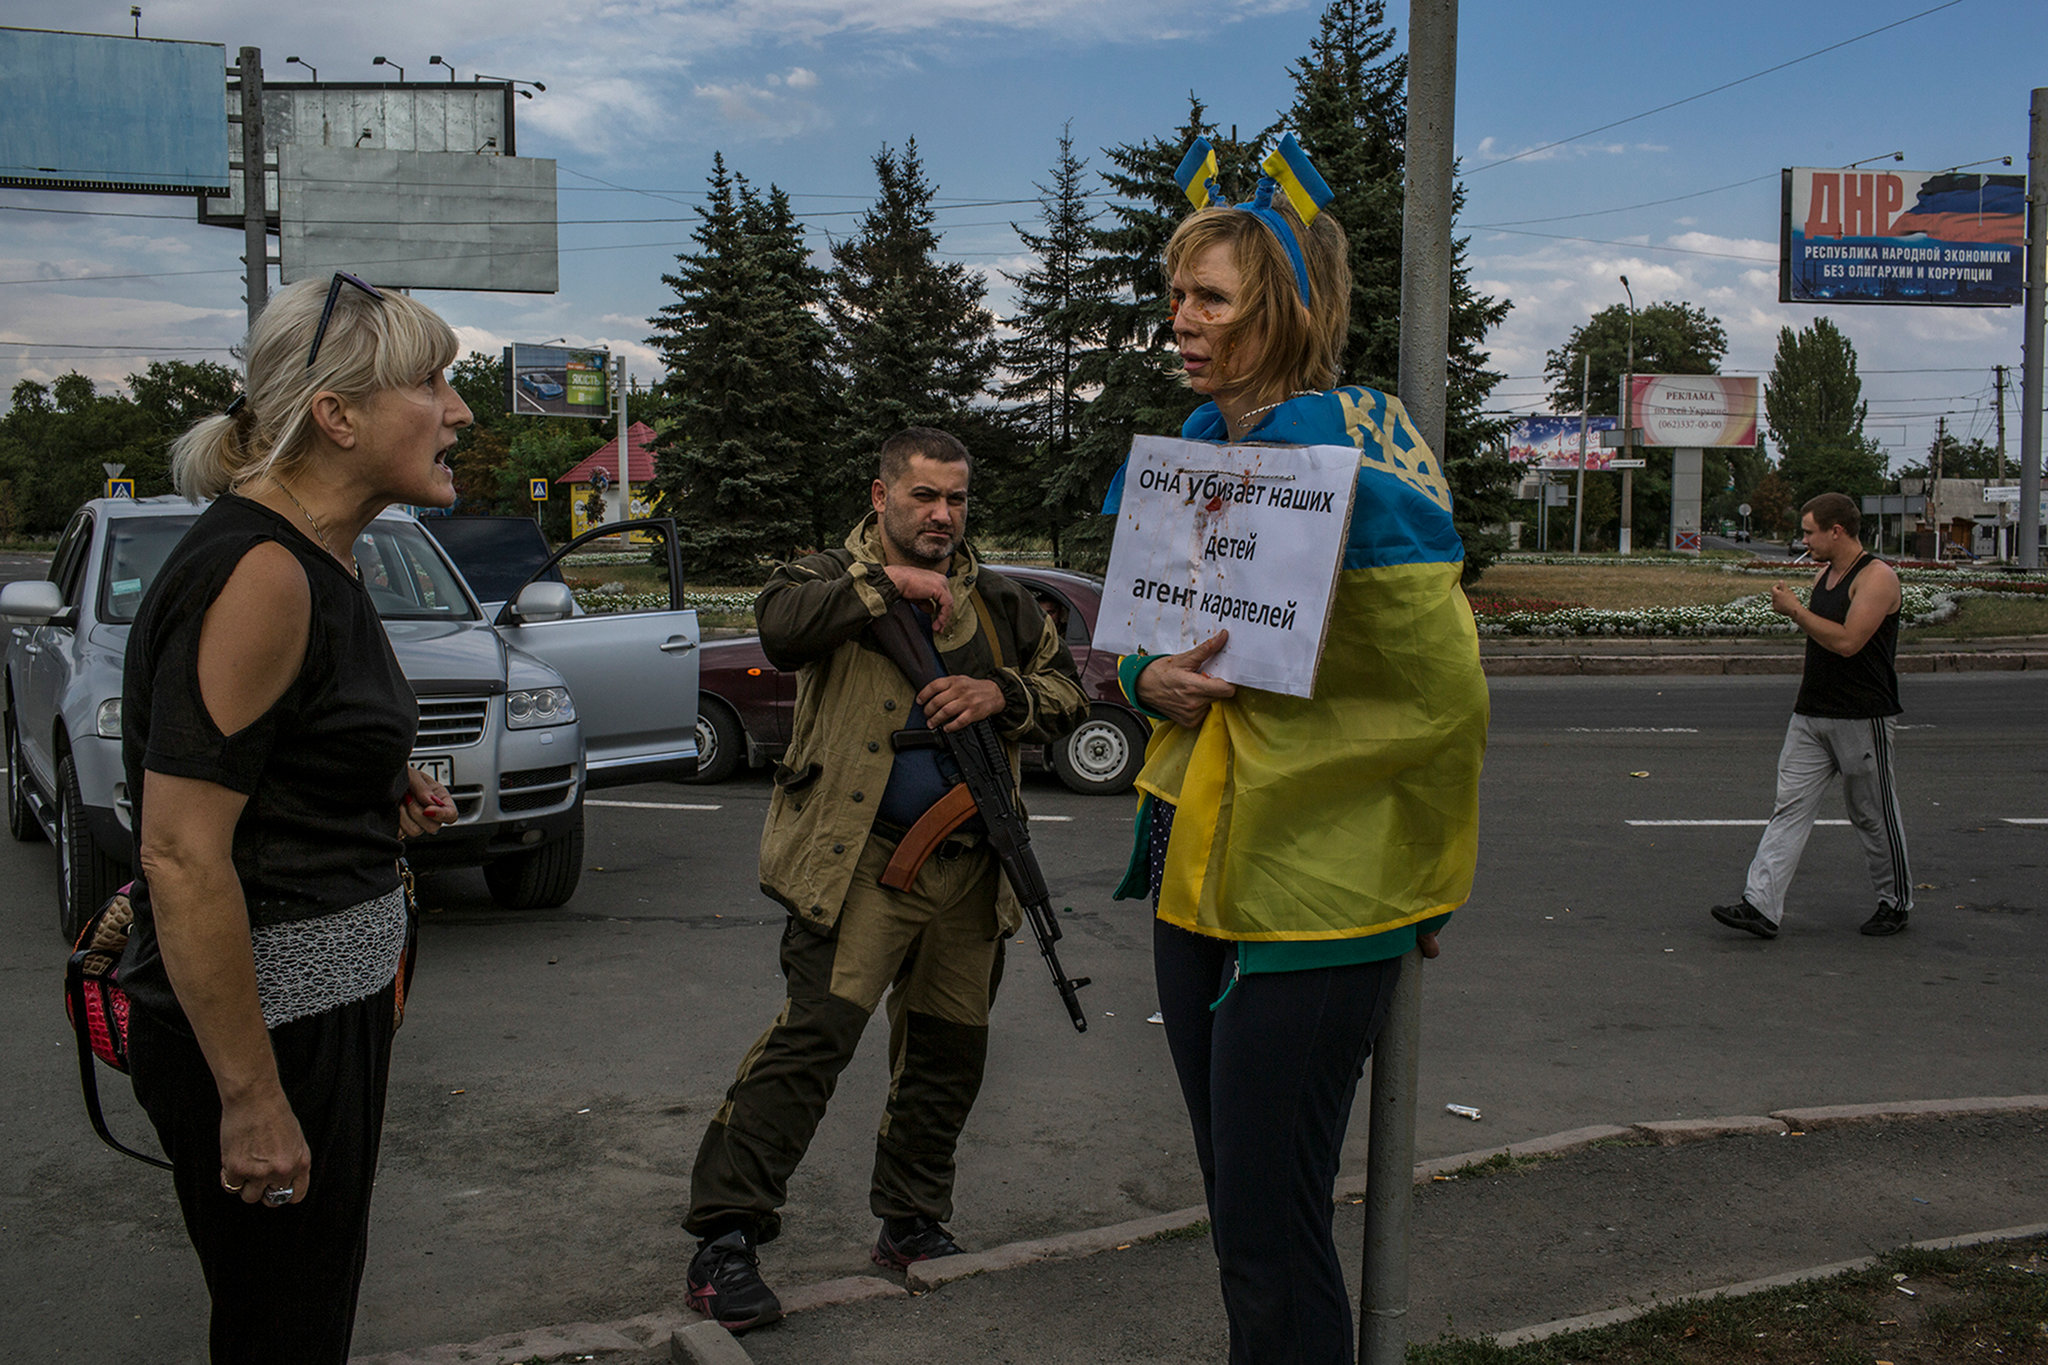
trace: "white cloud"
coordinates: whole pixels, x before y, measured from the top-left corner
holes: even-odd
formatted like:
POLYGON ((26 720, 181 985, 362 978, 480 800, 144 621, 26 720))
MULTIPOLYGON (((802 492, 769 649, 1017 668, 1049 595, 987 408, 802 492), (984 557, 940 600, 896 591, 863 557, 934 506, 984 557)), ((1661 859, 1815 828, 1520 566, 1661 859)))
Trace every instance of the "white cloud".
POLYGON ((812 70, 799 66, 791 69, 782 79, 790 89, 808 90, 816 88, 819 83, 819 76, 812 70))

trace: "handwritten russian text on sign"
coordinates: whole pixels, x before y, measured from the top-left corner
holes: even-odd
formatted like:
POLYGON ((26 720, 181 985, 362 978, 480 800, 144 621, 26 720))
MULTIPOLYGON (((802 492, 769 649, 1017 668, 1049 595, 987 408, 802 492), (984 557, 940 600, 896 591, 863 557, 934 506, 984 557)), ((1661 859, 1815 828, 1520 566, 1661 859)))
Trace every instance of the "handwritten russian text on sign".
POLYGON ((1230 642, 1208 665, 1211 675, 1241 685, 1302 697, 1311 696, 1335 582, 1343 557, 1360 455, 1350 446, 1228 446, 1144 436, 1135 441, 1125 472, 1122 502, 1094 640, 1094 647, 1124 653, 1179 653, 1227 628, 1230 642))

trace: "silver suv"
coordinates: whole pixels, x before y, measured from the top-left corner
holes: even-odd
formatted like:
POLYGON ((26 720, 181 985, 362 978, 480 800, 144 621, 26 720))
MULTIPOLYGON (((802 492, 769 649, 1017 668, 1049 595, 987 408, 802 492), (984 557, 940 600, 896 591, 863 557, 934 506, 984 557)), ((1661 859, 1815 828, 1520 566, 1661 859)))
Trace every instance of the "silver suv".
MULTIPOLYGON (((420 728, 412 762, 445 782, 458 806, 458 821, 407 850, 416 867, 480 866, 493 898, 508 908, 558 907, 572 896, 583 868, 583 793, 590 787, 688 776, 695 768, 699 629, 694 611, 681 608, 682 579, 671 548, 668 608, 582 616, 550 560, 488 618, 461 574, 415 517, 389 510, 356 541, 355 558, 420 705, 420 728)), ((201 509, 178 497, 140 501, 96 499, 77 511, 55 550, 47 579, 0 587, 0 620, 12 627, 4 678, 8 827, 18 840, 51 839, 59 853, 58 922, 67 939, 111 892, 131 877, 132 819, 121 754, 122 669, 129 627, 155 574, 201 509)), ((630 523, 655 530, 675 546, 672 523, 630 523)))

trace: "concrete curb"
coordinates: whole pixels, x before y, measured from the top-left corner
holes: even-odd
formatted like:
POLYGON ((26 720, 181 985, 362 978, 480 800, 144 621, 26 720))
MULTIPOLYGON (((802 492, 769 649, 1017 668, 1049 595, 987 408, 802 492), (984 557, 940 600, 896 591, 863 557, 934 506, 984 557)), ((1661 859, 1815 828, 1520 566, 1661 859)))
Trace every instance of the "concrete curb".
MULTIPOLYGON (((1420 1184, 1503 1155, 1514 1159, 1556 1157, 1612 1141, 1652 1142, 1668 1146, 1752 1133, 1800 1132, 1850 1124, 2048 1112, 2048 1094, 1812 1107, 1776 1111, 1767 1116, 1742 1115, 1590 1126, 1528 1140, 1433 1159, 1416 1165, 1413 1178, 1420 1184)), ((688 1309, 678 1308, 608 1323, 570 1323, 498 1335, 476 1342, 353 1357, 354 1365, 508 1365, 561 1361, 608 1352, 650 1350, 669 1339, 672 1359, 685 1365, 747 1365, 749 1358, 736 1338, 688 1309)), ((1202 1205, 1150 1217, 913 1265, 906 1277, 907 1288, 875 1276, 852 1276, 799 1287, 780 1294, 785 1315, 869 1299, 910 1297, 961 1279, 1056 1259, 1073 1259, 1115 1250, 1191 1228, 1208 1217, 1202 1205)), ((1867 1258, 1519 1329, 1493 1338, 1502 1346, 1626 1320, 1665 1304, 1720 1295, 1739 1294, 1859 1268, 1872 1262, 1867 1258)), ((1957 1247, 2048 1232, 2047 1223, 1915 1244, 1934 1248, 1957 1247)), ((1339 1174, 1338 1199, 1356 1199, 1365 1188, 1363 1172, 1339 1174)))
MULTIPOLYGON (((1803 666, 1803 653, 1646 653, 1642 654, 1566 653, 1518 655, 1492 654, 1482 651, 1483 671, 1489 676, 1629 676, 1652 675, 1737 676, 1801 673, 1803 666)), ((2048 651, 2011 651, 1899 652, 1895 662, 1899 673, 1950 673, 1984 671, 2022 671, 2048 669, 2048 651)))
MULTIPOLYGON (((1589 1330, 1631 1321, 1663 1307, 1723 1297, 1736 1297, 1788 1285, 1833 1277, 1873 1266, 1880 1258, 1874 1256, 1814 1267, 1716 1288, 1663 1298, 1647 1303, 1545 1323, 1495 1335, 1490 1339, 1499 1347, 1508 1348, 1574 1332, 1589 1330)), ((2048 1222, 1905 1244, 1931 1250, 1957 1249, 2048 1234, 2048 1222)))

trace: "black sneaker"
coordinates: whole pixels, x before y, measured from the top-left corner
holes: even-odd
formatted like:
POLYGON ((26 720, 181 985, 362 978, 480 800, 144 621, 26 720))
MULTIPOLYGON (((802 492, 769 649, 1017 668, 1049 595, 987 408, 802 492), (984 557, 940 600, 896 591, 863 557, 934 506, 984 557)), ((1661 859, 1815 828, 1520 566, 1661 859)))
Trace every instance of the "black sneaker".
POLYGON ((1744 899, 1732 905, 1712 907, 1711 914, 1715 920, 1729 927, 1745 930, 1763 939, 1774 939, 1778 933, 1778 926, 1765 917, 1744 899))
POLYGON ((744 1229, 737 1229, 700 1245, 688 1268, 686 1279, 690 1303, 695 1309, 735 1334, 780 1318, 780 1302, 758 1273, 758 1254, 744 1229))
POLYGON ((1880 902, 1876 911, 1860 928, 1861 935, 1870 936, 1889 936, 1902 931, 1907 927, 1909 916, 1908 912, 1889 902, 1880 902))
POLYGON ((961 1249, 937 1220, 921 1215, 912 1219, 887 1219, 870 1256, 874 1263, 885 1268, 903 1270, 917 1262, 962 1253, 961 1249))

